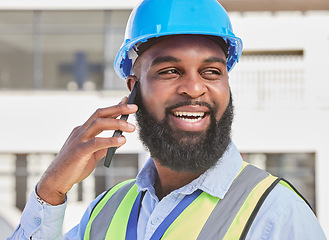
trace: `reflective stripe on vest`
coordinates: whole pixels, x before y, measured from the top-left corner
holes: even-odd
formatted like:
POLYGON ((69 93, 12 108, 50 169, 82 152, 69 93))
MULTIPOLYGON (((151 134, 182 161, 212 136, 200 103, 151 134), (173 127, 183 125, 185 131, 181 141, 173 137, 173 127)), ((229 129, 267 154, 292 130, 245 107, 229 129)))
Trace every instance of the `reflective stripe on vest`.
MULTIPOLYGON (((239 239, 245 227, 257 204, 266 190, 275 182, 277 178, 270 175, 266 172, 248 164, 240 173, 233 182, 224 199, 220 199, 212 196, 204 192, 189 205, 175 220, 169 227, 164 234, 161 239, 168 240, 187 239, 208 240, 219 239, 239 239)), ((126 235, 126 230, 129 217, 132 206, 138 194, 134 180, 115 187, 108 192, 104 196, 95 207, 90 217, 85 233, 84 239, 99 240, 107 239, 120 240, 124 240, 126 235)))
POLYGON ((92 239, 94 240, 98 239, 103 240, 105 235, 114 216, 119 206, 122 202, 122 200, 135 183, 135 181, 131 180, 127 180, 115 186, 108 191, 100 200, 95 206, 91 213, 89 221, 86 228, 84 236, 84 240, 92 239))

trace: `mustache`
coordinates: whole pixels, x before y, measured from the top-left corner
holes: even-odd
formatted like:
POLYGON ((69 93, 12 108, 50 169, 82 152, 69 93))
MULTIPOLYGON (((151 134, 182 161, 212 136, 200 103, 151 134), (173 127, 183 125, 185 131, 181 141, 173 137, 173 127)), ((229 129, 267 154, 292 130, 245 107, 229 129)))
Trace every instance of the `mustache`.
POLYGON ((210 112, 210 114, 215 114, 216 112, 216 108, 210 105, 209 103, 201 101, 182 101, 184 102, 180 102, 168 107, 165 109, 166 113, 166 114, 170 114, 172 110, 178 108, 178 107, 189 106, 196 106, 196 105, 200 106, 204 106, 208 108, 210 112))

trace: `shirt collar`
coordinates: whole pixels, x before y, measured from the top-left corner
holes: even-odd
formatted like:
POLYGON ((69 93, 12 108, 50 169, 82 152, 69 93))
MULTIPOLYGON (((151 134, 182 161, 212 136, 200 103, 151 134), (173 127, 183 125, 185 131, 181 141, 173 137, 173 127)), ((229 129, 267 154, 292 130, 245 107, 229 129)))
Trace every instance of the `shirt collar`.
MULTIPOLYGON (((190 183, 177 190, 173 191, 173 193, 190 194, 199 189, 211 195, 222 199, 225 195, 242 166, 243 161, 241 156, 238 150, 235 145, 231 143, 224 154, 219 160, 215 166, 208 170, 190 183)), ((143 191, 148 190, 151 194, 155 196, 154 183, 157 175, 157 171, 152 158, 149 158, 144 166, 138 175, 136 179, 136 183, 138 187, 138 191, 143 191)))

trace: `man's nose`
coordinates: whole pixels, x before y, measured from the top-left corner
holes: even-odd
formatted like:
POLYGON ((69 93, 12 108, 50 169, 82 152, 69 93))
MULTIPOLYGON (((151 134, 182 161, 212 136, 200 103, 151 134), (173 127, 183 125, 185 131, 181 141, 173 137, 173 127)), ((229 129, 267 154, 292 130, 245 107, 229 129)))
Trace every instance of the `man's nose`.
POLYGON ((207 91, 207 87, 205 82, 198 73, 192 73, 190 74, 184 74, 184 76, 179 79, 179 84, 177 88, 177 93, 183 96, 187 96, 193 99, 199 98, 200 97, 204 95, 207 91))

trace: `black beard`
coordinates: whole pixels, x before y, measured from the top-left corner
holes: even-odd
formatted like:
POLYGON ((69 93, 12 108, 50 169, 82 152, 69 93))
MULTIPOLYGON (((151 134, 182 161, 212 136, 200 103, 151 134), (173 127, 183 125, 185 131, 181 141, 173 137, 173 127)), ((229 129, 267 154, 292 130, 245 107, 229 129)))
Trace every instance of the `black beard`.
POLYGON ((207 103, 201 102, 192 102, 194 104, 207 106, 210 110, 211 123, 206 132, 190 132, 178 130, 174 130, 168 123, 168 118, 170 110, 179 106, 192 105, 191 101, 180 103, 167 109, 165 117, 162 121, 158 121, 146 110, 140 95, 139 90, 135 101, 139 108, 136 114, 137 123, 139 128, 139 138, 148 149, 152 158, 157 160, 163 166, 167 167, 176 172, 181 172, 181 171, 201 174, 215 165, 225 152, 231 141, 231 126, 233 121, 234 109, 231 96, 228 106, 219 121, 216 120, 216 110, 207 103))

